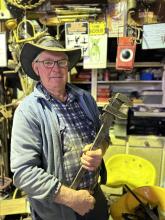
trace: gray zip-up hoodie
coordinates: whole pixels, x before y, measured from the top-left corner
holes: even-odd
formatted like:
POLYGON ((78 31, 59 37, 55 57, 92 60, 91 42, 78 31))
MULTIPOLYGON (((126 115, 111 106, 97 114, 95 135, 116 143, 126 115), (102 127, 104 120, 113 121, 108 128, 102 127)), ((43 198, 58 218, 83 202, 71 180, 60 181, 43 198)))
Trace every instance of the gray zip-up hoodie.
MULTIPOLYGON (((13 179, 15 186, 24 190, 27 194, 32 207, 39 215, 44 220, 76 220, 75 215, 72 209, 63 205, 57 204, 53 200, 55 193, 57 193, 61 183, 65 184, 65 180, 63 168, 63 160, 59 126, 58 125, 57 117, 52 105, 39 90, 36 85, 36 87, 33 92, 22 101, 15 111, 13 122, 11 144, 11 170, 14 174, 13 179)), ((99 112, 96 104, 92 96, 87 92, 72 85, 68 84, 69 87, 76 97, 80 105, 84 110, 86 114, 94 123, 98 131, 100 126, 99 117, 99 112)))

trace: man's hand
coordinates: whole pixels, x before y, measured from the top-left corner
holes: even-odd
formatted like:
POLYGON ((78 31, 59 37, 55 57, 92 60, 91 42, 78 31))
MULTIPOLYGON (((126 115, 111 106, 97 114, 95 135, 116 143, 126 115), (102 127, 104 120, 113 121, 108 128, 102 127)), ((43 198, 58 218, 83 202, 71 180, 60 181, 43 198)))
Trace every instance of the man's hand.
POLYGON ((103 154, 102 149, 98 148, 100 149, 93 150, 89 150, 92 145, 93 144, 88 144, 90 145, 86 145, 83 150, 83 154, 81 158, 82 167, 90 171, 94 171, 95 170, 100 166, 102 158, 103 158, 103 154))
POLYGON ((71 202, 70 203, 70 207, 76 212, 80 215, 84 215, 94 208, 95 200, 93 196, 91 195, 90 195, 89 191, 85 190, 79 190, 77 191, 76 191, 71 202))
POLYGON ((93 196, 91 195, 90 194, 88 190, 75 190, 62 185, 58 193, 55 198, 55 202, 58 203, 65 205, 71 208, 80 215, 82 216, 89 212, 90 210, 94 208, 95 200, 93 196))

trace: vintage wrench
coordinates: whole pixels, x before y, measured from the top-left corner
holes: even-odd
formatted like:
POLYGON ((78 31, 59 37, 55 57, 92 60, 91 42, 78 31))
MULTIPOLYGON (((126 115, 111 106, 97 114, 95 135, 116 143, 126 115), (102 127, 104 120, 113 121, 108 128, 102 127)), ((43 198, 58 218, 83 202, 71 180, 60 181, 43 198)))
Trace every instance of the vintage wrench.
MULTIPOLYGON (((103 107, 103 111, 104 111, 100 118, 102 123, 99 131, 96 136, 92 146, 91 146, 90 150, 93 150, 99 148, 101 144, 100 144, 103 139, 105 138, 106 132, 108 130, 109 130, 115 118, 124 119, 128 118, 127 117, 127 115, 120 111, 121 106, 124 104, 128 106, 131 106, 132 104, 128 97, 120 93, 117 93, 110 99, 108 104, 103 107)), ((72 183, 70 186, 72 188, 76 190, 84 174, 87 170, 85 169, 81 166, 72 183)))

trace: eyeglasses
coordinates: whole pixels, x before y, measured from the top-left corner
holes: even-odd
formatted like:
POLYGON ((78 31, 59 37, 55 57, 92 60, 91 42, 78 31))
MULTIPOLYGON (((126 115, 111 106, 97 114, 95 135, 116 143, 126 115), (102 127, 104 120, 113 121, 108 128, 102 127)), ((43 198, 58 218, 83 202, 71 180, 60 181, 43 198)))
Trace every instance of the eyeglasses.
POLYGON ((47 68, 53 68, 55 65, 56 64, 59 66, 57 67, 63 68, 67 67, 69 62, 68 61, 67 59, 63 59, 61 60, 56 60, 58 61, 51 60, 35 61, 36 62, 43 63, 44 67, 47 68))

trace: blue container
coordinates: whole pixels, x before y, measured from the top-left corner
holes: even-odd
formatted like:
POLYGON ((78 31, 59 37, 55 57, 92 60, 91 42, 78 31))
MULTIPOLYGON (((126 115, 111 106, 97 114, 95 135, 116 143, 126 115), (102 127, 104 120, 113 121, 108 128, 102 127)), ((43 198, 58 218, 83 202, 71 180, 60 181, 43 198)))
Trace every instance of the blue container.
POLYGON ((149 72, 141 72, 140 76, 140 80, 153 80, 153 73, 149 72))

